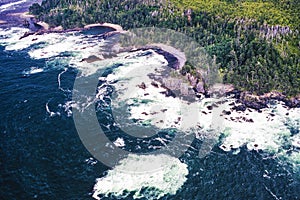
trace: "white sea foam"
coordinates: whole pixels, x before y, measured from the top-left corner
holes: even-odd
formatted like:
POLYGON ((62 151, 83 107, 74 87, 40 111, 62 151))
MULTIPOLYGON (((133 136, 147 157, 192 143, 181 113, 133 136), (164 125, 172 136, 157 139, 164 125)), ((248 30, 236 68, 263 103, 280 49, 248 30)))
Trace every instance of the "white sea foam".
POLYGON ((82 73, 82 75, 90 75, 96 72, 100 68, 99 64, 90 63, 82 62, 82 59, 87 58, 93 55, 99 56, 101 59, 101 54, 103 51, 103 47, 106 43, 106 41, 102 39, 89 37, 89 36, 76 32, 60 33, 51 33, 39 35, 30 35, 22 39, 19 39, 27 32, 29 32, 29 30, 25 28, 11 28, 9 29, 0 29, 0 45, 5 46, 5 50, 9 51, 16 50, 26 50, 31 58, 36 59, 47 59, 46 63, 47 62, 53 62, 53 59, 61 60, 63 56, 65 61, 67 61, 70 66, 78 68, 82 73))
POLYGON ((30 70, 26 70, 22 73, 25 75, 30 75, 39 73, 44 71, 44 69, 36 67, 31 67, 30 70))
MULTIPOLYGON (((156 72, 162 71, 167 68, 167 62, 163 56, 158 54, 151 50, 147 50, 148 54, 143 56, 139 56, 144 51, 133 52, 135 53, 126 54, 116 62, 121 62, 124 66, 115 69, 113 73, 107 76, 106 81, 115 87, 117 96, 112 102, 113 108, 118 108, 125 105, 127 106, 127 111, 130 112, 130 119, 138 119, 138 124, 150 124, 159 128, 178 128, 185 130, 196 126, 195 119, 189 120, 188 119, 191 114, 194 105, 171 96, 167 97, 161 92, 166 92, 166 89, 162 87, 160 83, 157 81, 158 87, 151 84, 153 81, 149 76, 149 74, 160 74, 156 72), (141 84, 145 84, 145 88, 141 87, 141 84)), ((196 114, 192 117, 197 117, 197 112, 196 114)))
POLYGON ((299 132, 300 116, 300 108, 287 108, 282 102, 278 102, 274 105, 269 104, 269 107, 261 110, 263 112, 259 112, 254 110, 248 109, 244 112, 238 112, 231 110, 231 115, 226 115, 226 116, 222 133, 224 137, 221 143, 220 148, 225 151, 239 151, 240 147, 246 146, 248 150, 261 150, 264 152, 269 153, 279 159, 292 164, 296 173, 300 171, 300 136, 299 132), (244 120, 252 119, 254 122, 244 120))
POLYGON ((47 102, 45 106, 47 113, 51 116, 49 117, 53 117, 59 115, 61 114, 58 112, 54 112, 50 111, 49 104, 49 102, 47 102))
POLYGON ((1 6, 0 7, 0 12, 2 12, 10 9, 15 6, 26 2, 28 0, 21 0, 19 1, 5 4, 1 6))
POLYGON ((125 146, 125 142, 123 138, 117 138, 115 142, 114 140, 114 144, 118 147, 124 147, 125 146))
POLYGON ((261 113, 255 110, 249 111, 249 109, 244 112, 240 112, 232 111, 231 115, 226 116, 226 120, 224 130, 225 138, 220 148, 226 151, 230 151, 231 149, 235 149, 240 147, 246 145, 249 150, 264 150, 269 152, 276 153, 282 150, 282 146, 292 142, 292 134, 289 128, 290 125, 299 130, 300 112, 300 108, 289 109, 284 106, 283 103, 278 103, 275 105, 269 105, 269 108, 262 109, 261 113), (254 122, 247 122, 242 118, 247 119, 252 119, 254 122), (295 125, 298 124, 298 127, 295 125), (289 113, 289 115, 285 114, 289 113))
POLYGON ((86 158, 85 162, 90 165, 92 165, 92 166, 97 164, 98 162, 95 158, 91 157, 87 159, 86 158))
POLYGON ((290 163, 292 163, 294 167, 295 171, 298 171, 298 177, 300 174, 299 175, 300 169, 300 151, 296 151, 292 152, 289 156, 286 157, 289 159, 290 163))
MULTIPOLYGON (((146 75, 155 71, 162 70, 166 62, 154 53, 151 56, 142 58, 138 58, 116 70, 107 78, 112 82, 119 80, 114 85, 118 94, 118 96, 112 104, 117 107, 125 102, 129 109, 131 119, 137 119, 142 124, 150 124, 162 128, 177 128, 183 130, 194 129, 199 139, 204 140, 212 135, 218 138, 222 132, 223 137, 220 148, 225 151, 230 151, 239 152, 239 148, 245 145, 250 150, 262 150, 266 152, 279 154, 288 150, 283 148, 288 145, 292 145, 296 148, 300 147, 299 133, 292 137, 291 128, 299 132, 300 122, 300 108, 288 109, 282 102, 277 102, 273 105, 270 104, 268 108, 263 109, 259 112, 252 109, 248 109, 244 112, 233 110, 229 104, 234 103, 236 99, 226 98, 224 103, 218 105, 221 110, 230 111, 230 116, 220 112, 218 116, 206 107, 219 100, 212 98, 210 99, 206 98, 196 103, 187 103, 179 98, 167 97, 160 93, 165 89, 160 87, 158 88, 151 85, 151 79, 146 75), (195 109, 195 105, 198 109, 197 113, 193 113, 189 112, 190 116, 197 119, 196 123, 189 123, 187 127, 182 127, 181 122, 175 122, 179 118, 184 119, 183 110, 190 107, 195 109), (143 82, 145 83, 146 88, 137 87, 143 82), (167 109, 164 113, 161 112, 162 109, 167 109)), ((291 155, 284 154, 285 158, 291 155)), ((296 150, 293 155, 298 155, 296 150)), ((217 139, 212 141, 217 143, 217 139)))
POLYGON ((63 70, 60 74, 59 72, 57 79, 58 83, 58 88, 63 91, 65 91, 61 86, 61 75, 65 73, 67 70, 67 68, 65 68, 64 71, 63 70))
MULTIPOLYGON (((162 128, 175 128, 183 130, 193 129, 197 134, 197 138, 204 140, 212 135, 217 139, 222 132, 223 137, 220 148, 225 151, 230 151, 239 152, 239 148, 245 145, 250 150, 261 150, 271 153, 278 153, 285 151, 283 147, 290 144, 297 148, 299 145, 299 133, 292 137, 291 127, 299 131, 300 115, 300 108, 289 109, 283 105, 283 103, 278 102, 259 112, 252 109, 248 109, 244 112, 233 110, 231 105, 236 99, 225 98, 225 102, 217 105, 221 110, 218 115, 213 111, 206 106, 210 106, 221 99, 205 98, 195 103, 188 103, 178 98, 168 97, 160 93, 166 90, 161 87, 156 87, 150 84, 153 80, 148 77, 148 73, 154 73, 161 70, 166 67, 167 61, 162 57, 154 52, 150 55, 140 57, 136 56, 139 52, 126 54, 125 58, 117 61, 124 65, 118 68, 106 78, 106 81, 112 84, 115 88, 118 95, 112 102, 113 107, 123 106, 126 105, 131 119, 138 119, 137 123, 144 124, 150 124, 162 128), (182 126, 181 120, 178 123, 177 119, 184 119, 187 115, 183 115, 183 110, 187 110, 191 118, 197 118, 196 123, 188 118, 191 122, 186 127, 182 126), (192 114, 188 108, 198 108, 197 113, 192 114), (230 115, 222 114, 223 110, 232 112, 230 115), (143 81, 146 87, 138 87, 143 81)), ((218 140, 211 140, 216 143, 218 140)), ((99 93, 103 92, 99 89, 99 93)))
MULTIPOLYGON (((30 30, 23 28, 12 28, 8 29, 0 29, 0 45, 5 46, 5 50, 26 50, 31 57, 35 59, 46 59, 46 67, 58 67, 65 70, 67 66, 72 66, 80 70, 82 75, 89 75, 94 74, 97 70, 113 64, 119 63, 123 65, 112 72, 105 80, 114 86, 118 95, 111 104, 115 107, 120 107, 121 102, 127 104, 131 119, 138 119, 137 123, 154 125, 159 128, 177 128, 183 130, 194 129, 199 139, 205 139, 205 137, 209 137, 208 133, 215 128, 213 125, 216 121, 213 111, 207 109, 207 106, 212 104, 217 99, 203 99, 197 103, 188 104, 180 98, 167 97, 160 93, 166 90, 161 87, 157 88, 150 84, 152 80, 146 75, 166 68, 167 62, 164 57, 154 52, 148 55, 140 56, 141 51, 135 52, 123 53, 112 59, 94 62, 93 63, 81 62, 82 59, 94 55, 101 57, 106 41, 98 38, 94 38, 74 32, 68 33, 52 33, 40 35, 32 35, 20 40, 20 37, 30 30), (144 89, 138 87, 143 81, 147 87, 144 89), (189 112, 197 110, 197 113, 189 114, 189 112), (192 122, 184 124, 184 120, 192 122)), ((299 132, 292 136, 291 129, 300 130, 300 108, 289 109, 278 103, 265 109, 260 113, 254 110, 242 112, 237 112, 231 109, 229 105, 235 99, 227 99, 223 106, 229 111, 231 111, 231 115, 224 115, 220 123, 222 131, 216 130, 216 138, 222 132, 224 136, 219 147, 225 151, 229 151, 238 149, 244 145, 250 150, 261 150, 271 153, 278 153, 286 150, 283 147, 290 144, 295 149, 291 155, 295 156, 299 147, 299 132), (242 120, 251 118, 254 122, 242 120)), ((39 73, 45 69, 39 68, 32 68, 31 70, 24 72, 30 74, 39 73)), ((70 117, 71 115, 70 105, 64 105, 70 117)), ((103 91, 99 90, 98 98, 103 97, 103 91)), ((60 74, 58 77, 58 83, 60 88, 60 74)), ((89 99, 87 105, 94 102, 89 99)), ((77 107, 76 101, 71 104, 77 107)), ((290 154, 284 154, 286 157, 290 154)))
POLYGON ((300 149, 300 134, 295 134, 297 135, 294 135, 291 139, 293 147, 298 148, 300 149))
POLYGON ((166 155, 161 154, 159 155, 141 155, 139 156, 131 154, 126 158, 120 161, 120 163, 113 169, 108 171, 107 175, 101 178, 97 179, 94 189, 93 196, 96 200, 102 197, 108 197, 111 195, 120 198, 126 198, 132 191, 134 199, 138 199, 143 198, 151 200, 152 199, 158 199, 168 194, 172 195, 176 194, 177 190, 180 189, 186 180, 188 173, 187 165, 181 162, 176 158, 166 155), (142 172, 141 169, 146 168, 147 170, 149 166, 153 166, 154 171, 148 171, 142 172))

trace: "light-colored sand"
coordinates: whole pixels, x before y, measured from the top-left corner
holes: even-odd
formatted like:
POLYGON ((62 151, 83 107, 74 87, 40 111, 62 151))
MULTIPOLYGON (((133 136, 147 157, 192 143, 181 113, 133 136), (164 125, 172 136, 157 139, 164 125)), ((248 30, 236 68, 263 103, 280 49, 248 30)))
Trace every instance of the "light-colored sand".
POLYGON ((123 28, 119 25, 110 23, 99 23, 95 24, 90 24, 83 27, 86 29, 99 26, 109 27, 114 29, 119 32, 123 32, 123 28))
MULTIPOLYGON (((63 31, 63 27, 62 26, 58 26, 56 27, 55 27, 51 30, 56 31, 63 31)), ((49 28, 49 25, 48 26, 49 28)))
POLYGON ((157 47, 171 54, 177 58, 181 69, 182 66, 183 67, 186 61, 186 57, 184 53, 177 49, 171 46, 166 45, 161 43, 153 43, 155 44, 151 44, 146 46, 148 49, 148 47, 150 48, 157 47))
POLYGON ((49 24, 48 24, 45 22, 41 21, 36 23, 41 26, 42 26, 44 30, 49 30, 49 24))

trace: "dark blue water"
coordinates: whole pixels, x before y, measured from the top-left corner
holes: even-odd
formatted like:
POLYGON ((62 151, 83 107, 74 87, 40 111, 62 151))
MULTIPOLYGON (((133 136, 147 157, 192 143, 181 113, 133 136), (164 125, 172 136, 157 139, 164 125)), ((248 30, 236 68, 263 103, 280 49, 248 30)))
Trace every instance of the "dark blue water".
MULTIPOLYGON (((33 60, 24 52, 6 51, 0 46, 0 58, 1 62, 0 69, 0 100, 1 104, 0 127, 1 132, 0 136, 1 180, 0 195, 2 199, 92 199, 90 195, 96 178, 103 176, 107 168, 100 163, 93 165, 88 164, 85 160, 91 157, 82 144, 77 134, 72 118, 67 115, 59 105, 71 100, 70 92, 64 92, 58 88, 57 75, 62 72, 64 67, 48 69, 36 74, 24 75, 24 71, 29 70, 32 66, 41 68, 45 68, 45 60, 33 60), (50 117, 45 108, 46 103, 49 103, 49 109, 61 112, 61 116, 50 117)), ((213 153, 209 155, 204 159, 197 159, 197 150, 190 150, 181 159, 189 165, 189 171, 188 180, 175 196, 167 196, 162 199, 274 199, 267 188, 278 197, 285 199, 299 199, 299 183, 291 172, 291 167, 286 164, 279 164, 277 159, 262 159, 262 154, 255 152, 250 152, 244 149, 237 155, 222 152, 216 148, 213 153), (262 177, 266 169, 270 178, 262 177)), ((76 70, 69 67, 67 71, 62 75, 62 87, 71 89, 76 75, 76 70)), ((201 146, 201 142, 194 141, 193 147, 201 146)))
POLYGON ((22 26, 24 19, 19 18, 18 15, 15 14, 20 13, 28 12, 28 7, 34 3, 40 3, 43 1, 41 0, 28 0, 24 1, 20 0, 1 0, 0 3, 0 20, 6 21, 7 23, 0 24, 0 27, 8 27, 12 25, 15 26, 22 26), (17 4, 9 6, 9 7, 7 6, 11 4, 9 3, 17 3, 17 4))
MULTIPOLYGON (((3 52, 2 46, 0 52, 1 63, 0 67, 1 107, 0 125, 1 135, 0 145, 1 153, 1 191, 0 193, 1 199, 33 199, 35 196, 38 199, 88 199, 88 194, 91 190, 96 178, 102 170, 98 170, 103 166, 91 166, 86 164, 85 159, 90 157, 79 139, 72 120, 65 115, 50 118, 45 108, 45 104, 49 101, 49 107, 57 108, 58 104, 69 100, 69 94, 64 93, 58 89, 57 82, 57 75, 63 70, 50 70, 44 73, 33 74, 29 76, 23 76, 24 70, 28 70, 31 66, 44 67, 45 63, 43 60, 32 60, 25 54, 21 52, 3 52)), ((70 70, 65 73, 64 84, 72 83, 75 75, 74 71, 70 70)))
MULTIPOLYGON (((86 161, 91 155, 82 144, 76 131, 72 116, 68 115, 63 106, 67 102, 71 100, 71 92, 77 71, 69 66, 47 67, 45 60, 34 60, 29 57, 26 51, 5 51, 4 47, 0 46, 0 155, 0 199, 7 200, 22 199, 40 199, 44 200, 63 199, 92 199, 91 194, 96 178, 104 176, 108 168, 99 162, 92 164, 86 161), (33 67, 45 69, 44 71, 36 74, 25 74, 33 67), (66 90, 59 90, 57 76, 66 69, 68 69, 61 76, 61 87, 66 90), (47 102, 51 111, 60 113, 52 118, 46 110, 47 102)), ((299 175, 293 173, 292 166, 276 158, 264 159, 266 156, 261 152, 247 151, 244 147, 239 154, 226 153, 215 147, 213 152, 203 159, 199 159, 197 150, 201 145, 201 141, 194 141, 193 147, 181 157, 182 161, 188 164, 189 172, 188 179, 176 195, 165 196, 161 199, 201 199, 205 200, 224 199, 228 200, 253 199, 300 199, 299 187, 299 175), (264 176, 267 171, 268 177, 264 176)), ((133 199, 130 195, 127 199, 133 199)), ((111 197, 106 199, 117 199, 111 197)))

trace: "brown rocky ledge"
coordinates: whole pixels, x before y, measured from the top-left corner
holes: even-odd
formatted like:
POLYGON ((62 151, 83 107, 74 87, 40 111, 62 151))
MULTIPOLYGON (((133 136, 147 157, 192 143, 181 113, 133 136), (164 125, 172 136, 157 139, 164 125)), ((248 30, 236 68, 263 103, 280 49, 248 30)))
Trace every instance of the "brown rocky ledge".
POLYGON ((233 95, 237 100, 237 102, 243 104, 241 105, 233 108, 240 111, 244 111, 248 108, 251 108, 259 111, 260 110, 264 108, 268 107, 268 104, 273 101, 279 101, 284 102, 286 106, 290 108, 294 108, 296 107, 300 108, 300 94, 294 97, 290 97, 290 98, 283 94, 275 91, 263 94, 264 95, 255 95, 247 91, 231 90, 233 91, 227 92, 227 95, 233 95))

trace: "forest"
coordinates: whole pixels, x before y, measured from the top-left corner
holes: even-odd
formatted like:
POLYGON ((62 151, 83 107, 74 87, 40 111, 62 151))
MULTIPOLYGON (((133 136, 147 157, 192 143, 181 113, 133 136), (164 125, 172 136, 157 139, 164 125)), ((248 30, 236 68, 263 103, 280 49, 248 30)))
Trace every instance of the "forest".
POLYGON ((119 24, 125 29, 129 29, 141 27, 161 27, 175 30, 186 34, 196 40, 211 56, 216 58, 224 82, 233 84, 238 90, 249 91, 255 94, 261 94, 272 91, 278 91, 290 97, 300 94, 300 40, 299 31, 300 1, 296 0, 124 0, 45 0, 40 4, 33 4, 30 8, 30 12, 40 20, 47 22, 53 27, 61 25, 65 29, 77 27, 82 27, 87 24, 106 22, 119 24))

